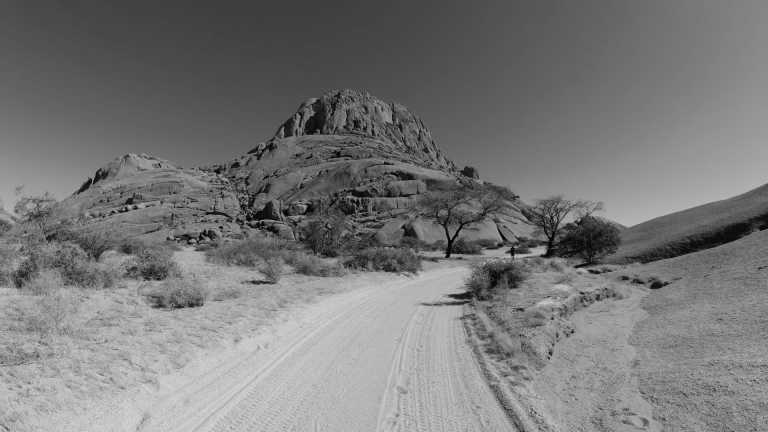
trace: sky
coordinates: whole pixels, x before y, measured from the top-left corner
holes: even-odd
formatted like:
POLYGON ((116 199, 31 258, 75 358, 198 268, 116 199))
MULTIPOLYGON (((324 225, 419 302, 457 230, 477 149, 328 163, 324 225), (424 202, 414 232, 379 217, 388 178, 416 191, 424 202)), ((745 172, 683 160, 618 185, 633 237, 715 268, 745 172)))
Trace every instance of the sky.
POLYGON ((652 0, 508 1, 387 1, 195 2, 11 1, 0 2, 0 196, 11 209, 14 186, 24 184, 28 193, 51 192, 63 199, 99 167, 121 154, 146 152, 188 166, 224 161, 244 153, 272 135, 303 101, 340 87, 366 90, 385 100, 401 102, 422 118, 441 147, 459 166, 474 165, 484 179, 509 187, 528 201, 556 194, 604 202, 607 216, 627 226, 698 204, 731 197, 768 182, 768 1, 652 0))

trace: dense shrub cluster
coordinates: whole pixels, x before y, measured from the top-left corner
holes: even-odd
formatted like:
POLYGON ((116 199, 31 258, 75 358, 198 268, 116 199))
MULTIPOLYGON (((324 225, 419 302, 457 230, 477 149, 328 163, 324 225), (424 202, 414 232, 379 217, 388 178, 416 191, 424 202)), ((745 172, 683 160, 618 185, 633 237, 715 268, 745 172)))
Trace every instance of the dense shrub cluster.
POLYGON ((293 267, 298 273, 313 276, 337 276, 343 273, 343 268, 335 263, 306 253, 298 248, 298 245, 277 238, 262 236, 254 236, 244 240, 225 243, 206 251, 207 258, 212 262, 228 265, 237 265, 257 268, 264 273, 267 279, 272 282, 277 282, 282 271, 282 264, 285 263, 293 267))
POLYGON ((18 253, 16 248, 11 245, 0 243, 0 287, 12 285, 13 283, 14 262, 18 253))
POLYGON ((473 243, 481 248, 488 249, 497 249, 499 248, 504 244, 490 239, 479 239, 473 243))
POLYGON ((91 288, 107 288, 113 285, 118 275, 112 270, 93 261, 87 253, 79 246, 73 243, 66 242, 62 243, 55 242, 41 244, 26 248, 23 252, 25 256, 12 276, 14 284, 18 287, 22 287, 34 279, 44 270, 56 270, 61 276, 64 284, 91 288))
POLYGON ((621 241, 619 230, 611 223, 602 219, 590 216, 585 216, 579 220, 564 227, 562 235, 556 247, 556 253, 561 256, 570 257, 578 256, 584 259, 585 263, 592 264, 603 257, 616 252, 621 241))
POLYGON ((462 254, 477 255, 482 253, 482 246, 477 242, 473 242, 462 239, 458 239, 453 245, 452 252, 458 254, 462 254))
POLYGON ((372 271, 401 272, 416 273, 421 270, 422 266, 421 259, 414 251, 408 248, 395 248, 375 247, 362 250, 358 252, 350 259, 345 264, 351 268, 372 271))
POLYGON ((485 300, 491 298, 496 291, 516 288, 528 277, 528 272, 524 264, 509 260, 493 260, 478 264, 473 267, 470 275, 466 281, 466 285, 469 291, 477 298, 481 300, 485 300))
POLYGON ((297 273, 312 276, 330 277, 343 275, 345 272, 343 267, 335 261, 328 261, 316 256, 308 254, 299 251, 295 251, 285 255, 287 263, 294 267, 297 273))
POLYGON ((339 211, 332 211, 327 214, 316 216, 305 225, 302 230, 302 236, 303 242, 314 254, 335 257, 349 249, 354 240, 349 236, 348 229, 349 223, 345 214, 339 211))
POLYGON ((69 230, 64 230, 55 235, 56 241, 68 242, 76 244, 92 258, 97 261, 103 253, 115 247, 115 240, 106 234, 101 232, 81 232, 69 230))
POLYGON ((180 276, 181 272, 179 266, 173 259, 173 251, 161 246, 146 246, 136 252, 128 267, 127 272, 128 276, 148 280, 164 280, 168 278, 176 277, 180 276))
POLYGON ((400 246, 403 247, 410 248, 416 251, 440 251, 444 250, 446 246, 446 242, 442 240, 432 243, 428 243, 422 240, 415 237, 406 236, 402 238, 400 242, 400 246))
POLYGON ((26 310, 22 318, 27 329, 43 336, 54 334, 72 334, 77 328, 76 322, 81 303, 76 292, 70 289, 62 288, 63 281, 58 273, 54 271, 48 270, 42 272, 30 282, 29 287, 36 296, 30 309, 26 310))
POLYGON ((278 283, 282 275, 283 271, 284 262, 282 258, 275 257, 273 258, 269 258, 261 265, 260 270, 264 275, 267 281, 273 283, 278 283))
POLYGON ((265 261, 274 258, 282 257, 285 251, 292 248, 286 242, 275 237, 258 236, 254 236, 247 239, 239 241, 234 241, 221 244, 206 251, 206 255, 209 261, 220 264, 250 267, 256 267, 265 261))
POLYGON ((166 280, 144 293, 144 296, 152 306, 161 308, 176 309, 180 308, 199 307, 204 305, 207 297, 206 289, 200 281, 196 279, 174 277, 166 280))

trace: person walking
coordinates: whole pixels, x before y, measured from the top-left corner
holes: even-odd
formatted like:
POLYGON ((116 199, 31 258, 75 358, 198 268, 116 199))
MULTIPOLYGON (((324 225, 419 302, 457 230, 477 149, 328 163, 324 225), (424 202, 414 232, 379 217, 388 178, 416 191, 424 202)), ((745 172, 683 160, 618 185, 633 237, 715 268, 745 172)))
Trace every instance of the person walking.
POLYGON ((513 244, 510 248, 508 252, 510 255, 513 262, 515 259, 515 245, 513 244))

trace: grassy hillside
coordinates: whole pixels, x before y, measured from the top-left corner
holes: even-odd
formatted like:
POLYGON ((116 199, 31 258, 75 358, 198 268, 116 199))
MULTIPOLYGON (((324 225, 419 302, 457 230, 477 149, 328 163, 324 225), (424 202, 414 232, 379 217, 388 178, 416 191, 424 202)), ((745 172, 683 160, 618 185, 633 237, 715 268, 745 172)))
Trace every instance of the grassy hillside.
POLYGON ((649 317, 638 324, 630 341, 637 349, 636 372, 643 395, 654 407, 654 416, 662 421, 665 431, 765 431, 768 418, 768 346, 764 343, 768 335, 768 291, 765 286, 768 275, 768 231, 762 231, 718 247, 637 267, 640 278, 656 277, 673 283, 652 292, 641 303, 649 317))
POLYGON ((614 262, 631 261, 648 262, 677 256, 713 247, 733 241, 753 232, 768 227, 768 184, 746 193, 729 199, 706 204, 650 220, 622 231, 622 244, 617 253, 609 259, 614 262))

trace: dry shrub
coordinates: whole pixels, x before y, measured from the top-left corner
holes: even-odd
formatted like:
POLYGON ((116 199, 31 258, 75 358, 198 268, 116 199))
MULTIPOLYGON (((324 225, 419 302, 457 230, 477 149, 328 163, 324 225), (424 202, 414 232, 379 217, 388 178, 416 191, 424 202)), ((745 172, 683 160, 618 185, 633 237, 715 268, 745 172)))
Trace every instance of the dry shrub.
POLYGON ((12 245, 4 243, 0 243, 0 287, 5 286, 10 286, 13 282, 13 275, 18 254, 17 248, 12 245))
POLYGON ((127 272, 130 277, 139 278, 146 280, 163 280, 175 277, 179 277, 181 273, 179 266, 173 259, 173 252, 166 248, 155 246, 153 247, 146 247, 138 251, 135 257, 128 266, 127 272))
POLYGON ((257 267, 270 258, 283 257, 284 251, 292 249, 286 241, 271 237, 261 236, 254 236, 244 240, 229 242, 221 244, 216 247, 206 251, 206 256, 209 261, 220 264, 244 266, 249 267, 257 267))
POLYGON ((221 301, 235 299, 242 297, 243 291, 240 286, 230 285, 216 287, 214 290, 209 290, 208 294, 208 298, 213 301, 221 301))
POLYGON ((53 271, 44 271, 30 281, 26 290, 36 295, 31 307, 22 316, 27 329, 41 336, 71 334, 77 329, 76 320, 80 305, 80 301, 75 290, 64 288, 62 277, 53 271))
POLYGON ((98 260, 104 252, 114 248, 116 245, 116 241, 104 232, 66 231, 57 234, 56 239, 59 241, 67 241, 76 244, 94 260, 98 260))
POLYGON ((471 273, 465 283, 469 291, 477 298, 483 300, 490 299, 497 290, 504 290, 517 288, 528 276, 529 272, 524 264, 509 260, 494 260, 474 265, 471 273))
POLYGON ((260 270, 265 276, 267 281, 271 283, 278 283, 282 275, 284 263, 283 259, 279 257, 272 257, 274 258, 269 258, 261 265, 260 270))
POLYGON ((452 252, 458 254, 462 254, 477 255, 482 253, 482 246, 477 242, 467 241, 463 239, 459 239, 454 243, 452 248, 452 252))
POLYGON ((422 266, 421 258, 409 248, 394 248, 376 247, 362 250, 357 252, 351 259, 346 262, 346 266, 356 269, 372 271, 376 271, 417 273, 421 270, 422 266))
POLYGON ((172 309, 195 307, 199 307, 204 305, 207 297, 207 292, 203 284, 199 279, 193 278, 186 278, 175 277, 165 280, 142 294, 153 307, 172 309))
POLYGON ((22 289, 26 293, 37 296, 46 295, 65 286, 64 280, 61 275, 57 270, 46 269, 41 271, 31 280, 26 283, 22 289))
POLYGON ((54 270, 60 273, 65 285, 77 286, 91 288, 107 288, 113 286, 117 277, 113 269, 94 262, 86 252, 78 245, 71 243, 52 242, 39 244, 22 251, 27 256, 13 273, 13 279, 16 287, 22 287, 35 278, 44 270, 54 270))
POLYGON ((283 262, 292 266, 298 273, 313 276, 336 276, 344 273, 343 268, 338 264, 304 252, 298 249, 297 245, 277 238, 264 236, 254 236, 244 240, 225 243, 214 249, 206 251, 206 255, 209 261, 220 264, 253 267, 260 269, 265 275, 269 281, 277 282, 282 272, 282 265, 277 264, 283 262))
POLYGON ((343 266, 335 262, 325 260, 316 256, 308 254, 298 251, 286 255, 286 262, 293 267, 297 273, 310 276, 320 276, 325 277, 340 276, 345 273, 343 266))

